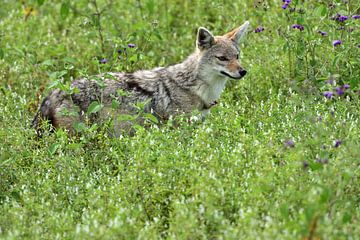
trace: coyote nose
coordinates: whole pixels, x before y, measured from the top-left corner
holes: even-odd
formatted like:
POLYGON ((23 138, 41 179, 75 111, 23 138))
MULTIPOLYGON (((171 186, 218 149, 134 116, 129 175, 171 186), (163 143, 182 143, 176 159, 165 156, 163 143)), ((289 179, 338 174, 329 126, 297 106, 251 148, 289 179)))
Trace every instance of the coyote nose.
POLYGON ((245 70, 240 70, 239 73, 241 77, 244 77, 246 75, 247 71, 245 70))

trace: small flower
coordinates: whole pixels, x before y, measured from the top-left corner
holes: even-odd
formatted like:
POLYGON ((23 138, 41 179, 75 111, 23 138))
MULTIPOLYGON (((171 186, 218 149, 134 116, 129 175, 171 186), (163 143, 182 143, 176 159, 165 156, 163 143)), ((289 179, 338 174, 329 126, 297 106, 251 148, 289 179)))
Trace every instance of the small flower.
POLYGON ((259 26, 259 28, 258 26, 255 30, 255 33, 259 33, 265 30, 264 27, 259 26))
POLYGON ((353 14, 352 19, 360 19, 360 15, 354 15, 353 14))
POLYGON ((120 49, 116 51, 118 52, 116 53, 121 54, 122 52, 122 50, 120 49))
POLYGON ((339 22, 343 22, 347 20, 348 18, 348 16, 339 14, 338 12, 335 16, 331 17, 331 19, 339 22))
POLYGON ((342 41, 340 40, 334 40, 332 43, 333 46, 335 47, 342 44, 342 41))
POLYGON ((340 140, 336 140, 334 143, 334 147, 337 148, 342 144, 342 141, 340 140))
POLYGON ((129 44, 128 45, 129 48, 133 48, 137 45, 131 43, 129 44))
POLYGON ((300 29, 298 30, 302 31, 304 30, 304 26, 299 24, 294 24, 293 23, 292 28, 296 29, 300 29))
POLYGON ((306 161, 304 161, 303 164, 303 168, 306 169, 309 167, 309 163, 306 161))
POLYGON ((291 2, 291 0, 282 0, 282 1, 284 4, 282 6, 283 9, 287 9, 288 5, 289 6, 291 2))
POLYGON ((318 31, 318 33, 319 33, 323 36, 327 36, 328 35, 327 32, 323 31, 318 31))
POLYGON ((334 80, 331 78, 327 80, 326 83, 332 85, 334 84, 334 80))
POLYGON ((286 147, 293 148, 295 147, 295 144, 293 140, 290 139, 286 141, 285 140, 284 144, 286 147))
POLYGON ((348 16, 342 15, 340 15, 338 19, 338 21, 343 22, 347 20, 348 18, 348 16))
POLYGON ((99 63, 104 64, 108 62, 108 61, 105 57, 103 60, 102 58, 99 62, 99 63))
POLYGON ((335 88, 337 95, 341 96, 342 95, 345 93, 343 89, 343 88, 338 87, 336 88, 335 88))
POLYGON ((350 85, 348 84, 344 84, 342 88, 345 89, 349 89, 350 87, 350 85))
POLYGON ((329 99, 331 99, 333 96, 333 92, 331 91, 325 91, 323 94, 323 96, 329 99))

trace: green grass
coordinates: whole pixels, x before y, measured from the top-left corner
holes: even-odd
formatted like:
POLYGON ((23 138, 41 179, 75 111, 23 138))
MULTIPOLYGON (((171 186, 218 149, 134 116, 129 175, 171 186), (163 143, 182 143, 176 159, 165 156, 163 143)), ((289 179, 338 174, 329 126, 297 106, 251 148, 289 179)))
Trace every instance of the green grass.
POLYGON ((305 13, 290 14, 281 8, 282 1, 261 1, 256 8, 252 0, 229 4, 218 1, 146 1, 118 1, 109 6, 103 1, 96 2, 101 13, 100 21, 102 40, 99 34, 94 5, 85 1, 56 1, 39 1, 31 1, 25 6, 15 1, 5 1, 0 8, 0 143, 0 238, 8 239, 217 239, 360 239, 360 123, 359 95, 355 92, 360 88, 359 48, 353 46, 359 42, 359 22, 350 19, 342 25, 358 29, 352 32, 334 30, 338 23, 328 19, 336 12, 355 14, 359 9, 354 0, 348 5, 336 0, 336 9, 327 8, 327 1, 302 5, 300 1, 293 1, 292 5, 305 9, 305 13), (159 128, 139 129, 135 135, 116 138, 108 137, 103 126, 93 126, 77 136, 70 136, 61 129, 37 139, 29 125, 41 100, 50 91, 47 87, 55 81, 67 84, 75 77, 109 71, 130 71, 172 64, 180 61, 193 51, 196 31, 199 26, 205 26, 216 34, 222 34, 242 24, 246 20, 250 20, 252 27, 265 26, 265 31, 260 33, 250 32, 242 44, 242 62, 249 74, 241 81, 229 83, 218 104, 204 122, 190 124, 185 120, 177 127, 168 124, 159 128), (331 76, 335 79, 336 85, 351 84, 347 94, 327 99, 321 93, 334 87, 324 82, 331 76), (137 44, 135 49, 127 49, 128 57, 116 52, 129 43, 137 44), (37 12, 25 19, 23 7, 32 6, 37 12), (293 23, 304 23, 306 31, 302 32, 290 28, 293 23), (343 42, 341 46, 334 48, 330 41, 341 38, 343 42), (325 39, 318 35, 317 30, 326 30, 329 34, 325 39), (97 63, 104 58, 109 59, 107 64, 97 63), (341 140, 340 146, 334 147, 335 140, 341 140), (295 143, 293 147, 286 144, 289 139, 295 143))

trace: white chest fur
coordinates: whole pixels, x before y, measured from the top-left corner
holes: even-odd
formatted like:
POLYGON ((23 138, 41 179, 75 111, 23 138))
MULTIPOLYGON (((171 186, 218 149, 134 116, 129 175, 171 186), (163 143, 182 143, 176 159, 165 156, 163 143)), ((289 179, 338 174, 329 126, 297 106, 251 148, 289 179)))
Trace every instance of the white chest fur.
POLYGON ((211 76, 202 76, 207 80, 204 80, 202 84, 198 87, 197 94, 201 97, 203 101, 210 104, 216 100, 218 100, 221 94, 225 87, 227 80, 225 77, 219 76, 209 75, 211 76))

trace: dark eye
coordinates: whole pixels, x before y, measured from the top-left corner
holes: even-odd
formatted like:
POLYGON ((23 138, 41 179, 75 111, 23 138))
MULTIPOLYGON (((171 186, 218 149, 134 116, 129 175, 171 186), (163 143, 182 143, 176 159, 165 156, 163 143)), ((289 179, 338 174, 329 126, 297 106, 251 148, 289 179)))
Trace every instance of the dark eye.
POLYGON ((236 59, 239 59, 239 54, 237 54, 236 57, 236 59))
POLYGON ((229 59, 223 56, 218 56, 220 57, 215 57, 221 61, 228 61, 229 59))

